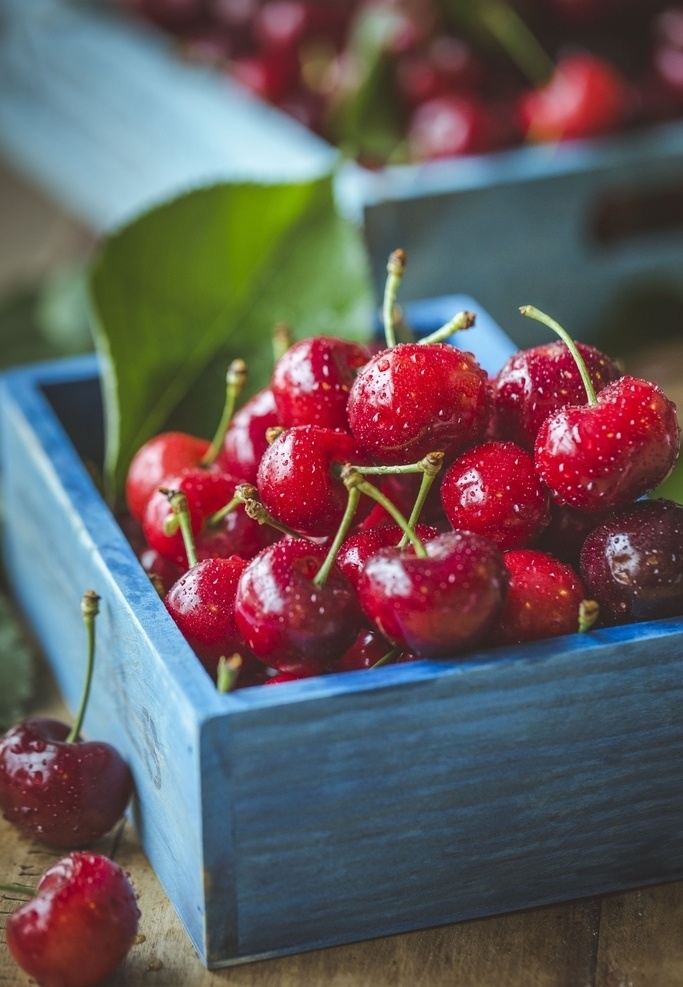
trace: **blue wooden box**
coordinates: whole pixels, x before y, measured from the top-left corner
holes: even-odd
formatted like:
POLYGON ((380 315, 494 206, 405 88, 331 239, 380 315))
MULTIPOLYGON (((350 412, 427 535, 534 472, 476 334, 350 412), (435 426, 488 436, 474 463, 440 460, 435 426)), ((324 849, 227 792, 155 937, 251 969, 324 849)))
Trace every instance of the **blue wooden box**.
MULTIPOLYGON (((619 299, 632 292, 680 298, 683 261, 683 122, 672 122, 612 137, 556 146, 527 147, 463 159, 367 170, 350 163, 337 170, 339 204, 363 225, 378 289, 383 288, 387 255, 399 245, 408 251, 410 275, 402 287, 402 299, 429 297, 456 290, 479 299, 519 345, 532 345, 538 337, 532 324, 515 316, 515 305, 532 304, 552 314, 576 336, 600 342, 605 319, 619 299)), ((250 96, 215 72, 181 60, 169 38, 119 14, 115 0, 0 0, 0 154, 95 232, 119 227, 142 211, 196 187, 222 180, 297 181, 331 170, 338 153, 291 118, 250 96)))
MULTIPOLYGON (((441 662, 425 661, 219 695, 174 626, 91 479, 87 464, 102 462, 101 402, 96 360, 86 357, 6 373, 0 388, 0 463, 5 511, 4 552, 11 583, 47 654, 68 703, 73 708, 81 690, 85 651, 79 599, 91 587, 101 595, 96 673, 85 733, 117 744, 132 765, 137 791, 133 812, 145 850, 205 964, 216 967, 683 877, 683 618, 616 628, 441 662)), ((465 337, 493 373, 511 349, 492 321, 469 299, 442 298, 409 307, 408 318, 419 330, 434 328, 463 306, 479 312, 478 327, 465 337)))

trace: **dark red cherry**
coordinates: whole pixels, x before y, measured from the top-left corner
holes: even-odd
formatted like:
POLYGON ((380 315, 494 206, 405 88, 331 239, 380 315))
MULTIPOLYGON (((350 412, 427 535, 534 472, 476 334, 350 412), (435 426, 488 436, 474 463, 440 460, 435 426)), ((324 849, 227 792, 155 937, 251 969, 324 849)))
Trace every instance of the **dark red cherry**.
POLYGON ((388 655, 392 650, 392 645, 378 630, 370 628, 362 628, 353 643, 344 653, 335 665, 334 672, 351 671, 371 668, 388 655))
POLYGON ((359 581, 358 594, 363 610, 390 642, 421 657, 444 658, 459 654, 475 646, 485 638, 502 607, 507 589, 508 576, 499 550, 487 539, 471 532, 452 532, 441 534, 425 544, 426 558, 418 557, 412 549, 384 548, 367 560, 359 581))
POLYGON ((362 451, 380 462, 394 465, 415 463, 431 452, 442 451, 451 458, 483 439, 489 424, 490 402, 487 376, 471 354, 444 343, 425 344, 400 343, 377 354, 359 372, 352 386, 347 407, 350 429, 362 451))
POLYGON ((575 570, 570 566, 543 552, 533 549, 518 549, 504 553, 503 559, 510 575, 507 599, 488 643, 495 644, 513 644, 578 632, 580 625, 580 607, 587 599, 587 591, 575 570))
POLYGON ((0 806, 6 819, 22 831, 50 845, 67 848, 82 847, 103 836, 120 820, 132 794, 132 777, 128 767, 116 749, 103 741, 67 741, 71 728, 64 723, 50 718, 32 718, 15 725, 0 740, 0 806))
POLYGON ((550 522, 548 490, 539 478, 532 455, 514 443, 489 441, 473 448, 454 461, 445 473, 441 482, 441 495, 447 518, 455 529, 475 531, 493 541, 501 551, 522 547, 531 543, 550 522))
POLYGON ((306 540, 286 536, 264 550, 249 563, 240 577, 235 600, 235 613, 238 628, 252 650, 263 662, 280 671, 296 672, 311 666, 320 669, 334 663, 354 641, 361 623, 361 616, 355 591, 346 577, 334 565, 322 587, 316 584, 315 579, 327 554, 327 549, 306 540))
MULTIPOLYGON (((518 351, 510 357, 493 381, 494 431, 497 438, 510 440, 532 452, 539 428, 548 415, 566 405, 579 405, 587 403, 585 387, 573 356, 564 342, 560 340, 518 351)), ((576 343, 596 392, 623 374, 615 361, 594 347, 584 343, 576 343)))
POLYGON ((426 161, 482 153, 496 148, 498 130, 492 111, 480 98, 473 94, 448 94, 430 99, 417 106, 411 115, 407 128, 407 138, 412 158, 417 161, 426 161))
POLYGON ((331 336, 315 336, 295 342, 278 360, 272 374, 271 385, 280 423, 286 427, 308 424, 313 424, 327 428, 349 430, 346 409, 349 392, 357 371, 370 359, 370 350, 363 345, 331 336))
MULTIPOLYGON (((281 523, 296 531, 315 537, 335 534, 346 508, 349 493, 337 474, 338 470, 346 463, 358 464, 366 460, 358 451, 355 440, 346 432, 324 428, 316 425, 301 425, 286 430, 277 437, 263 455, 257 477, 259 496, 266 509, 281 523)), ((372 504, 369 498, 362 498, 357 515, 357 521, 371 510, 372 504)))
POLYGON ((601 622, 608 624, 628 623, 683 615, 683 506, 664 499, 641 501, 617 511, 594 529, 585 540, 581 554, 581 574, 591 595, 599 603, 601 622))
POLYGON ((680 435, 675 406, 654 383, 625 375, 606 386, 597 396, 597 404, 566 407, 548 417, 538 432, 534 453, 536 468, 557 502, 591 514, 625 505, 659 485, 670 472, 678 456, 680 435))

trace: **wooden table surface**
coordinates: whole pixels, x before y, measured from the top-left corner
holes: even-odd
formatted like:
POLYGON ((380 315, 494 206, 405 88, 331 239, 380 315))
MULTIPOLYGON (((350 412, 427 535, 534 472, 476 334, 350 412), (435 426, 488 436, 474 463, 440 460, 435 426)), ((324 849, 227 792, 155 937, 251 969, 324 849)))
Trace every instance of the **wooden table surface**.
MULTIPOLYGON (((254 987, 495 987, 683 987, 683 881, 395 936, 210 972, 203 967, 138 843, 132 825, 127 822, 94 848, 113 857, 129 872, 138 894, 141 917, 138 939, 123 964, 102 983, 105 987, 254 987)), ((35 884, 41 873, 62 854, 18 834, 7 822, 0 821, 0 882, 35 884)), ((16 967, 0 936, 0 986, 23 987, 36 983, 16 967)), ((36 702, 37 711, 68 717, 46 673, 47 684, 36 702)), ((0 927, 21 901, 15 896, 0 892, 0 927)))

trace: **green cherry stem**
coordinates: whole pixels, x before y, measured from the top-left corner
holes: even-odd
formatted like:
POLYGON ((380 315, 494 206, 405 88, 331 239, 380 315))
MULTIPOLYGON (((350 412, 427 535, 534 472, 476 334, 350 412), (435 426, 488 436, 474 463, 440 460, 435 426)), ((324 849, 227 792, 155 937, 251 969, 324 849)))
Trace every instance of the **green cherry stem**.
MULTIPOLYGON (((421 462, 422 470, 422 478, 419 490, 408 521, 409 528, 414 531, 432 485, 443 464, 444 453, 439 451, 428 454, 421 462)), ((408 540, 405 531, 398 547, 406 547, 408 540)))
POLYGON ((456 315, 439 329, 429 335, 422 338, 418 342, 423 345, 427 345, 441 342, 458 332, 470 328, 475 324, 476 318, 475 314, 467 311, 462 311, 456 315))
POLYGON ((182 491, 162 489, 168 500, 172 513, 166 520, 164 529, 167 534, 172 534, 179 526, 181 531, 189 568, 195 566, 198 560, 186 496, 182 491))
POLYGON ((391 252, 387 265, 387 277, 384 290, 382 314, 386 345, 390 348, 396 345, 396 336, 395 305, 397 293, 405 270, 406 262, 406 256, 405 251, 399 248, 391 252))
POLYGON ((285 535, 301 539, 305 536, 276 519, 255 496, 244 501, 244 509, 249 518, 261 524, 266 524, 276 530, 285 535))
POLYGON ((292 345, 294 340, 293 334, 290 326, 284 323, 277 323, 273 329, 271 343, 274 363, 276 363, 292 345))
POLYGON ((243 359, 234 359, 229 366, 226 375, 226 395, 222 415, 213 438, 207 451, 200 461, 199 466, 206 468, 210 467, 215 461, 221 449, 226 432, 234 413, 238 398, 246 383, 247 377, 247 365, 243 359))
POLYGON ((417 557, 426 558, 427 553, 422 543, 410 526, 408 521, 393 503, 376 487, 368 481, 353 467, 349 466, 342 470, 341 478, 348 489, 356 488, 362 493, 370 497, 382 506, 391 516, 410 542, 417 557))
POLYGON ((87 590, 84 595, 81 604, 81 613, 86 631, 87 645, 86 676, 79 709, 77 715, 65 742, 70 743, 76 742, 79 738, 89 698, 94 668, 95 650, 95 625, 96 617, 99 611, 99 602, 100 598, 94 590, 87 590))
POLYGON ((354 487, 347 487, 348 495, 345 511, 334 538, 323 562, 312 582, 318 587, 323 586, 327 579, 334 563, 339 550, 353 521, 361 495, 359 490, 354 487))
POLYGON ((24 896, 29 899, 37 896, 38 892, 36 888, 16 883, 10 883, 0 882, 0 891, 11 894, 14 894, 24 896))
POLYGON ((222 656, 219 658, 217 670, 217 690, 221 693, 228 693, 234 689, 242 664, 242 658, 238 652, 228 657, 222 656))
POLYGON ((562 326, 551 317, 531 305, 526 305, 519 308, 522 314, 544 324, 558 335, 567 346, 570 351, 579 371, 586 392, 588 405, 594 406, 598 403, 594 387, 584 361, 573 339, 562 326))
POLYGON ((217 528, 228 514, 233 510, 250 500, 258 497, 258 491, 256 487, 247 483, 242 483, 237 486, 233 497, 228 503, 208 517, 205 523, 210 528, 217 528))
POLYGON ((401 650, 397 647, 394 647, 389 651, 370 667, 374 669, 392 663, 398 656, 401 650))
POLYGON ((583 600, 579 607, 579 614, 578 629, 579 633, 584 633, 588 631, 593 627, 597 620, 599 615, 599 604, 593 600, 583 600))

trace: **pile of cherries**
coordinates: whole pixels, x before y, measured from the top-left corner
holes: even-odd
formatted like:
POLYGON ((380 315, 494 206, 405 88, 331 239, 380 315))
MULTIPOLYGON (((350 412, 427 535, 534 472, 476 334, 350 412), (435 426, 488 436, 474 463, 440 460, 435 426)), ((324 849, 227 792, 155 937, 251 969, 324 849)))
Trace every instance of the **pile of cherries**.
POLYGON ((683 116, 683 5, 668 0, 348 0, 121 0, 129 9, 169 31, 187 55, 216 66, 263 99, 301 120, 304 124, 370 165, 487 152, 527 141, 553 141, 591 136, 683 116))
POLYGON ((675 407, 656 384, 624 374, 615 361, 588 344, 576 343, 549 317, 528 306, 521 310, 554 330, 561 339, 517 352, 491 380, 471 353, 446 342, 456 331, 476 332, 475 315, 464 311, 427 338, 396 342, 404 328, 395 299, 406 261, 400 249, 390 256, 383 309, 386 344, 372 348, 325 334, 289 343, 276 360, 269 385, 239 406, 246 369, 239 359, 229 367, 225 415, 212 442, 180 432, 164 432, 149 440, 132 459, 127 477, 128 531, 170 614, 210 675, 224 688, 263 684, 422 658, 447 659, 486 649, 611 625, 683 615, 683 505, 644 496, 668 476, 679 453, 680 431, 675 407))

